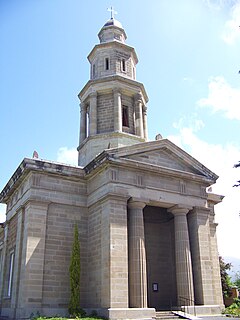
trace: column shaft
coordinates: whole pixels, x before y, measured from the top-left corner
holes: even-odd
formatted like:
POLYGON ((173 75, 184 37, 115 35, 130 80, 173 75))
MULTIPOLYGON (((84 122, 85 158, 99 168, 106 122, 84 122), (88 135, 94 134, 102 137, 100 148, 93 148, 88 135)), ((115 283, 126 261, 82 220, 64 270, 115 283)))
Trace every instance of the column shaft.
POLYGON ((142 105, 142 101, 140 93, 135 96, 135 121, 136 131, 136 135, 140 136, 142 138, 144 137, 143 126, 143 122, 142 105))
POLYGON ((114 131, 121 132, 122 132, 122 113, 121 98, 121 94, 119 90, 115 89, 114 90, 114 124, 114 131))
POLYGON ((145 203, 139 202, 129 202, 128 209, 129 207, 129 281, 130 307, 137 308, 147 308, 147 286, 146 263, 145 242, 144 235, 144 231, 143 208, 145 207, 145 203))
POLYGON ((80 136, 79 145, 85 140, 86 136, 86 107, 85 103, 81 103, 80 106, 80 136))
POLYGON ((179 303, 183 304, 184 302, 180 297, 187 299, 189 299, 185 302, 189 305, 193 304, 194 295, 193 284, 192 267, 190 247, 188 230, 187 219, 186 215, 189 209, 183 208, 174 208, 170 210, 174 215, 175 239, 175 246, 176 268, 177 290, 178 299, 179 303))
POLYGON ((143 126, 144 136, 145 140, 148 140, 148 136, 147 121, 147 107, 145 106, 143 106, 143 126))

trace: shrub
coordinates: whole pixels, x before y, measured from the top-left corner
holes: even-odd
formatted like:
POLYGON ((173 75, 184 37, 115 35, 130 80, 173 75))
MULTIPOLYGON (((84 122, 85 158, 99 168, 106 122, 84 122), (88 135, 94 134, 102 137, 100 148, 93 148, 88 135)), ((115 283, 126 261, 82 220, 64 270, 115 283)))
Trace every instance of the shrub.
POLYGON ((84 310, 80 308, 80 254, 80 246, 79 241, 78 230, 77 225, 75 225, 74 232, 74 242, 73 240, 71 259, 69 271, 70 273, 70 300, 68 309, 71 316, 78 317, 84 317, 86 314, 84 310))
POLYGON ((224 310, 224 314, 229 314, 235 316, 240 316, 240 300, 239 298, 235 298, 234 301, 235 302, 224 310))

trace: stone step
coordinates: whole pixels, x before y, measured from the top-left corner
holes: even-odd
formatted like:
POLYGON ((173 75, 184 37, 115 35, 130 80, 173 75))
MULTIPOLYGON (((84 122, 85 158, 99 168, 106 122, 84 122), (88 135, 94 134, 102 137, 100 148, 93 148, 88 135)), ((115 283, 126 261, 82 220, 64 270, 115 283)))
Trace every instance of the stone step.
POLYGON ((198 318, 198 317, 191 314, 185 313, 187 312, 179 311, 173 311, 173 313, 181 318, 183 318, 191 320, 198 320, 201 318, 198 318))
POLYGON ((165 320, 163 319, 170 320, 175 320, 179 318, 179 317, 180 316, 176 315, 170 311, 157 311, 156 314, 156 320, 165 320))

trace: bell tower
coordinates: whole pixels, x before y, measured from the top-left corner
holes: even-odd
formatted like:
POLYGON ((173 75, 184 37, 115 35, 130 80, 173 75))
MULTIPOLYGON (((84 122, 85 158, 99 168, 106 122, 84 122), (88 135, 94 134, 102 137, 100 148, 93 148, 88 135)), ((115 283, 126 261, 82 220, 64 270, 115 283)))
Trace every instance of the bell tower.
POLYGON ((148 98, 143 84, 136 81, 136 67, 138 60, 135 49, 125 43, 127 36, 120 22, 112 16, 101 29, 98 35, 100 43, 94 46, 88 57, 90 64, 90 79, 79 93, 81 118, 80 123, 80 136, 78 150, 79 154, 78 163, 81 166, 85 166, 98 154, 107 149, 131 145, 147 141, 147 106, 148 98))

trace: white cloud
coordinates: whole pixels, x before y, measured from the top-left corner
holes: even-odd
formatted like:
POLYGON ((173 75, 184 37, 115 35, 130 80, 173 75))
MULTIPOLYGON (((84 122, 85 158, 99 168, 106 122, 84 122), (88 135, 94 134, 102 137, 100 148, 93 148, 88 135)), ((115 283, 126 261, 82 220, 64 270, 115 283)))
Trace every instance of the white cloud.
POLYGON ((213 77, 209 80, 208 89, 209 90, 207 98, 200 99, 197 104, 201 107, 207 107, 211 108, 214 113, 218 112, 222 112, 227 118, 240 120, 240 103, 239 105, 240 97, 240 88, 234 88, 230 86, 224 78, 224 77, 219 76, 217 77, 213 77))
POLYGON ((225 7, 231 7, 235 6, 238 2, 240 0, 203 0, 203 4, 204 2, 209 8, 213 10, 218 11, 224 8, 225 7))
POLYGON ((194 83, 194 79, 192 77, 186 76, 182 78, 182 81, 188 83, 186 84, 193 85, 194 83))
POLYGON ((68 164, 77 165, 78 161, 78 153, 76 149, 74 148, 69 149, 66 147, 60 147, 57 154, 57 161, 63 163, 68 164))
POLYGON ((219 10, 222 8, 223 4, 223 1, 225 0, 203 0, 203 1, 210 9, 219 10))
POLYGON ((216 184, 212 187, 214 192, 225 196, 222 202, 215 207, 216 217, 216 221, 220 224, 217 228, 219 252, 222 256, 235 257, 240 259, 239 242, 240 219, 239 215, 240 209, 239 199, 240 193, 240 188, 234 188, 232 187, 235 182, 240 179, 240 169, 233 168, 234 163, 238 162, 240 158, 240 146, 234 145, 235 144, 218 145, 210 144, 198 138, 191 127, 183 127, 179 129, 179 134, 175 136, 169 136, 168 139, 169 139, 191 154, 195 158, 219 176, 216 184))
POLYGON ((184 123, 188 122, 188 127, 190 127, 193 132, 197 132, 198 131, 205 126, 203 121, 200 119, 198 117, 196 113, 191 113, 190 115, 184 116, 177 121, 179 122, 174 122, 173 125, 174 128, 179 129, 183 128, 184 127, 184 123))
POLYGON ((6 219, 5 212, 6 214, 6 205, 4 204, 0 204, 0 223, 4 222, 6 219))
POLYGON ((232 45, 236 43, 236 42, 240 37, 240 31, 239 27, 240 21, 240 3, 238 0, 237 2, 232 8, 231 13, 231 17, 225 24, 224 30, 222 36, 222 40, 223 38, 224 42, 230 45, 232 45))

